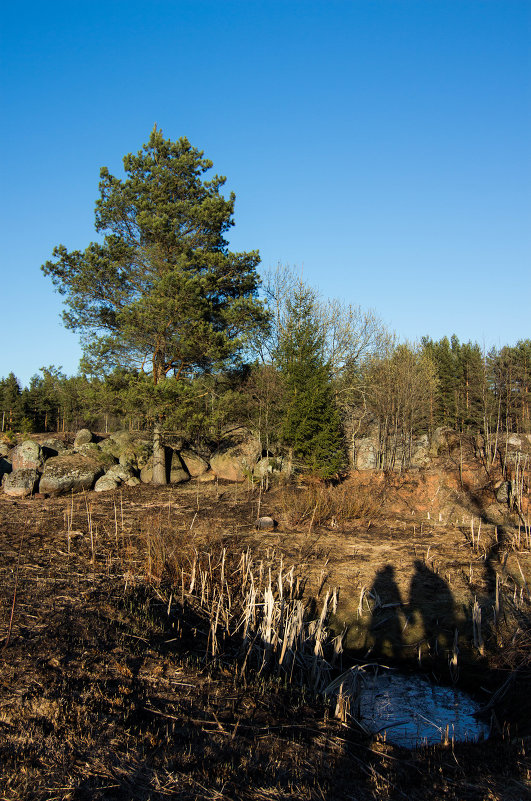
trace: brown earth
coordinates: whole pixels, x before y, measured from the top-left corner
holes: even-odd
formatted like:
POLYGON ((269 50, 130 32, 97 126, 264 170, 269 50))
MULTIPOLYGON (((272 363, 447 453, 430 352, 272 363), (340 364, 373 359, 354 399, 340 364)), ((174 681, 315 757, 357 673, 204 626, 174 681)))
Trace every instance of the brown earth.
POLYGON ((338 488, 282 486, 263 494, 256 486, 191 483, 161 488, 148 486, 62 498, 0 499, 0 799, 364 799, 435 798, 518 801, 529 797, 531 736, 529 596, 531 566, 529 534, 494 500, 493 481, 478 464, 459 469, 443 463, 432 470, 404 475, 357 474, 338 488), (339 587, 339 604, 332 624, 338 633, 346 627, 344 665, 354 658, 392 660, 474 688, 492 715, 493 733, 489 741, 404 751, 334 719, 332 708, 309 690, 271 676, 244 676, 229 644, 215 659, 208 656, 208 624, 190 604, 181 604, 180 577, 189 581, 195 554, 219 554, 224 547, 235 565, 247 547, 264 566, 276 559, 306 580, 305 596, 319 607, 327 588, 339 587), (261 514, 274 516, 279 525, 274 531, 256 531, 254 521, 261 514), (472 624, 474 600, 483 611, 480 630, 472 624))

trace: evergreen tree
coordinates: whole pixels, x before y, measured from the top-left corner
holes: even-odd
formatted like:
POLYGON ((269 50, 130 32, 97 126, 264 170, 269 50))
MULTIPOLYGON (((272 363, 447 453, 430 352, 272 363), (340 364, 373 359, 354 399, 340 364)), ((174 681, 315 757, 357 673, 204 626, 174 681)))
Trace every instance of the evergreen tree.
POLYGON ((18 428, 23 417, 22 396, 21 388, 18 380, 12 371, 7 377, 0 382, 1 417, 2 431, 9 429, 14 429, 18 428))
POLYGON ((283 441, 293 448, 293 453, 308 469, 324 478, 330 478, 344 470, 346 463, 344 442, 339 414, 334 398, 329 366, 323 358, 323 335, 316 310, 316 299, 313 291, 300 282, 287 304, 287 320, 274 356, 285 378, 285 411, 282 426, 283 441))
MULTIPOLYGON (((124 156, 125 181, 115 177, 104 167, 100 173, 100 196, 96 204, 96 230, 104 235, 103 243, 92 243, 83 251, 68 252, 62 244, 54 250, 55 261, 48 261, 42 268, 66 299, 65 325, 83 334, 84 367, 95 375, 115 366, 137 367, 150 373, 154 387, 170 375, 181 380, 235 361, 252 333, 265 324, 265 314, 257 297, 259 252, 230 253, 225 235, 233 224, 234 194, 225 199, 220 191, 226 179, 217 175, 205 181, 202 177, 213 165, 184 138, 172 143, 155 127, 147 144, 138 153, 124 156)), ((160 419, 154 433, 154 483, 165 483, 164 457, 160 445, 160 419)))

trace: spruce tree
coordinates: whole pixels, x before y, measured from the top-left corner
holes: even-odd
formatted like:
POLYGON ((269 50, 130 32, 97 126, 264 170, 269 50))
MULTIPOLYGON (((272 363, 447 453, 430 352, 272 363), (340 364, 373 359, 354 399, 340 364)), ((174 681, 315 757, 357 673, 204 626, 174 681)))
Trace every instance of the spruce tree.
POLYGON ((287 320, 275 356, 285 378, 285 411, 281 430, 284 442, 293 448, 294 455, 310 471, 326 479, 339 474, 346 466, 345 447, 339 414, 335 401, 331 382, 330 369, 323 356, 323 335, 316 310, 316 299, 313 291, 300 282, 287 304, 287 320))

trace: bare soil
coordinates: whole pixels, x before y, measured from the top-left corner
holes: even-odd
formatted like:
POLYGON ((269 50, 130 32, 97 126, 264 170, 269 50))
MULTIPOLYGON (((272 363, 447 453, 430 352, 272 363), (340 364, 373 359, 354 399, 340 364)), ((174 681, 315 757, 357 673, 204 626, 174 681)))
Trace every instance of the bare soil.
POLYGON ((531 796, 530 610, 531 560, 525 534, 495 501, 490 481, 474 466, 458 475, 446 464, 433 471, 393 477, 358 474, 343 485, 341 499, 322 511, 318 505, 320 487, 280 487, 265 493, 250 485, 187 484, 160 488, 148 486, 59 498, 0 499, 0 799, 340 799, 453 799, 521 801, 531 796), (229 647, 215 659, 209 658, 205 620, 180 598, 179 570, 190 570, 195 552, 219 553, 223 547, 235 559, 248 548, 265 562, 273 554, 306 578, 306 597, 318 606, 328 588, 339 587, 339 604, 332 623, 337 633, 346 629, 343 662, 378 659, 429 672, 441 681, 457 681, 480 695, 492 719, 492 738, 479 744, 450 744, 407 752, 334 719, 333 709, 312 691, 271 676, 244 676, 229 647), (269 514, 279 522, 274 532, 255 529, 257 515, 269 514), (481 643, 473 624, 473 601, 482 607, 481 643))

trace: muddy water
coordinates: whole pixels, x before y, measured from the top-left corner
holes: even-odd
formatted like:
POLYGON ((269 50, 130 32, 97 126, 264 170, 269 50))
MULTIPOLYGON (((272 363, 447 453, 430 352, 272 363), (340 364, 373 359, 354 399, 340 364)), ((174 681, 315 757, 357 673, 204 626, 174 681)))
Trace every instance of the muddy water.
POLYGON ((449 740, 474 742, 489 736, 489 727, 474 715, 479 711, 479 705, 465 692, 458 689, 431 684, 425 677, 418 675, 407 676, 390 670, 373 674, 365 674, 360 697, 359 719, 362 725, 372 733, 385 732, 387 741, 408 748, 449 740))

